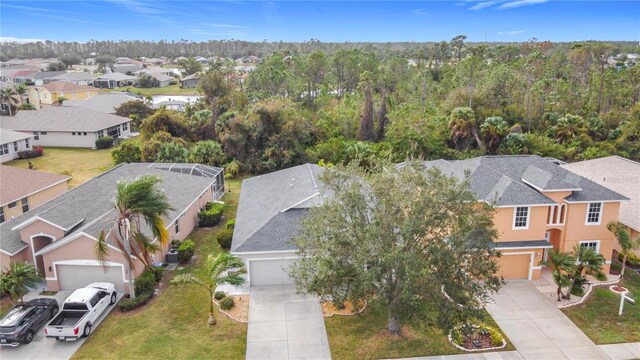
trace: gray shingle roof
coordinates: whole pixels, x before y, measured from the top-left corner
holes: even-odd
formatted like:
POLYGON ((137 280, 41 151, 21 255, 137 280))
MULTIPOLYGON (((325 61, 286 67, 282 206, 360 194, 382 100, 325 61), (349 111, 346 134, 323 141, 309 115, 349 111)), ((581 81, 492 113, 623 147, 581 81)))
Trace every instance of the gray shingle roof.
POLYGON ((79 107, 63 106, 50 106, 34 111, 21 111, 11 118, 3 118, 0 126, 4 129, 8 129, 20 131, 89 131, 94 132, 131 121, 130 119, 111 114, 79 107))
POLYGON ((573 194, 566 198, 567 201, 611 201, 626 200, 627 198, 619 194, 560 167, 538 156, 532 155, 517 155, 515 156, 487 156, 465 160, 451 161, 442 160, 428 161, 423 164, 428 168, 438 167, 443 173, 462 179, 466 170, 470 172, 470 187, 478 199, 492 203, 498 206, 533 205, 547 205, 555 202, 531 186, 534 186, 545 191, 574 190, 573 194))
POLYGON ((277 249, 282 250, 292 250, 296 248, 288 245, 289 238, 284 236, 293 236, 299 227, 298 222, 304 211, 295 210, 316 205, 311 199, 318 196, 320 191, 317 176, 324 170, 320 166, 309 164, 305 164, 250 178, 243 181, 231 250, 235 252, 270 251, 277 249))
POLYGON ((99 231, 108 226, 111 217, 107 215, 113 211, 113 199, 117 182, 121 180, 132 180, 139 176, 146 174, 157 174, 161 179, 159 186, 166 194, 174 209, 169 214, 165 220, 168 225, 173 221, 204 191, 216 180, 204 176, 183 174, 154 167, 153 164, 121 164, 115 168, 100 175, 77 187, 28 212, 0 225, 0 249, 12 255, 27 246, 20 238, 19 230, 11 231, 12 228, 36 216, 60 226, 66 230, 66 236, 70 236, 78 232, 83 231, 94 236, 98 236, 99 231))
POLYGON ((113 114, 115 113, 115 109, 124 103, 129 101, 140 100, 140 98, 123 93, 104 93, 79 102, 73 103, 69 102, 65 102, 65 105, 77 106, 88 109, 105 113, 113 114))
POLYGON ((523 241, 512 241, 498 242, 494 242, 490 245, 494 248, 512 248, 535 247, 554 247, 551 243, 546 240, 525 240, 523 241))

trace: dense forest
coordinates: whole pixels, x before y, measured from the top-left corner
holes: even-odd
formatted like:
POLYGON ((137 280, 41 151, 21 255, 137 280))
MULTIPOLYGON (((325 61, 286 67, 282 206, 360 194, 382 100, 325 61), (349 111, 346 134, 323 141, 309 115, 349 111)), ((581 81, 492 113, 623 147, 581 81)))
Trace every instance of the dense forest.
POLYGON ((115 151, 116 161, 197 161, 226 166, 229 172, 264 173, 305 162, 344 163, 356 161, 364 165, 381 158, 395 161, 442 158, 457 159, 487 154, 535 154, 573 161, 617 154, 640 161, 640 68, 622 60, 612 65, 609 59, 622 51, 615 43, 586 42, 560 47, 533 40, 520 44, 493 46, 466 44, 462 35, 449 41, 433 44, 409 60, 400 55, 386 57, 358 49, 342 49, 332 52, 316 50, 305 55, 289 50, 277 51, 262 59, 256 69, 243 79, 229 67, 214 66, 201 76, 199 84, 203 99, 182 114, 166 110, 154 112, 141 102, 124 104, 117 113, 134 118, 140 125, 143 140, 140 149, 129 144, 115 151))
MULTIPOLYGON (((253 42, 238 40, 213 40, 202 42, 183 40, 178 41, 169 41, 165 40, 155 41, 132 40, 104 41, 90 40, 86 42, 59 42, 47 41, 27 43, 3 42, 1 48, 0 60, 4 61, 14 58, 55 58, 63 55, 76 54, 85 57, 95 54, 132 58, 145 57, 163 57, 173 58, 181 56, 218 56, 236 59, 245 56, 256 56, 263 58, 274 52, 286 51, 304 55, 320 50, 326 54, 332 54, 339 50, 352 50, 357 49, 368 53, 372 53, 381 58, 386 58, 397 55, 404 56, 423 56, 431 50, 437 43, 427 42, 348 42, 344 43, 324 42, 314 39, 304 42, 253 42)), ((625 41, 610 42, 623 53, 638 53, 638 43, 625 41)), ((490 47, 517 45, 513 43, 494 43, 473 43, 472 46, 484 45, 490 47)), ((552 47, 567 50, 576 43, 554 43, 552 47)))

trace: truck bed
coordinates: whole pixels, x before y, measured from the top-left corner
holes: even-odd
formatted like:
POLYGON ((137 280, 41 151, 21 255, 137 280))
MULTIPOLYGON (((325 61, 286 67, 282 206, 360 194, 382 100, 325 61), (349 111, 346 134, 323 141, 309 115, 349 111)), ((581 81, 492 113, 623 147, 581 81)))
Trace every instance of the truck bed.
POLYGON ((89 312, 86 310, 62 310, 49 324, 49 326, 64 327, 72 327, 76 325, 82 317, 83 317, 89 312))

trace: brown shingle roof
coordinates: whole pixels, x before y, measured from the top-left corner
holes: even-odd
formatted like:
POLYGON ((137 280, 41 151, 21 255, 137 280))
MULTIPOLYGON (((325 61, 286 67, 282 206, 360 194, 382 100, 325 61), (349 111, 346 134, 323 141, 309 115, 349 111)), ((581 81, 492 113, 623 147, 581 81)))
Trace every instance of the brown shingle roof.
POLYGON ((0 206, 20 199, 26 196, 56 184, 70 179, 71 177, 63 175, 44 172, 3 165, 0 165, 0 206))
POLYGON ((99 90, 99 89, 86 85, 78 85, 70 82, 60 81, 56 81, 41 86, 51 92, 66 92, 99 90))

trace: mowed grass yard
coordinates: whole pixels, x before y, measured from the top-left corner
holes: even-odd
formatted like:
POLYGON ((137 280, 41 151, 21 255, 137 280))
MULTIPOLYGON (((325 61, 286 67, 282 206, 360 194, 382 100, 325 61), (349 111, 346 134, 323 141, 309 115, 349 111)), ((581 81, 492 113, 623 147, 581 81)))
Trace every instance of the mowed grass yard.
POLYGON ((180 88, 180 86, 176 84, 163 87, 153 88, 138 88, 133 86, 129 86, 116 88, 111 91, 115 92, 120 92, 127 91, 144 96, 161 95, 198 95, 197 89, 180 88))
POLYGON ((69 148, 45 147, 43 156, 37 157, 29 160, 23 159, 19 159, 4 163, 4 165, 15 166, 24 168, 28 168, 28 160, 39 170, 45 172, 56 173, 73 176, 69 183, 69 187, 72 188, 83 183, 101 173, 108 170, 114 166, 111 153, 114 149, 97 150, 82 148, 69 148))
MULTIPOLYGON (((618 315, 620 296, 610 291, 608 286, 594 288, 589 299, 580 305, 563 310, 566 315, 593 341, 597 344, 604 344, 634 342, 640 342, 640 276, 628 267, 621 285, 631 292, 627 295, 635 299, 636 305, 625 304, 623 316, 618 315)), ((620 272, 621 265, 614 262, 611 266, 620 272)))
POLYGON ((225 203, 224 220, 214 229, 197 229, 188 237, 196 242, 196 263, 177 271, 165 273, 160 294, 148 305, 131 313, 123 313, 116 309, 101 324, 74 355, 72 359, 202 359, 210 358, 221 359, 245 359, 247 325, 233 321, 216 311, 217 325, 213 326, 207 325, 208 313, 208 294, 205 289, 195 286, 177 286, 169 285, 169 279, 176 274, 187 272, 201 274, 205 271, 204 266, 207 254, 216 254, 222 251, 215 239, 215 234, 224 227, 224 223, 236 215, 241 179, 227 181, 227 186, 230 190, 223 199, 225 203))
MULTIPOLYGON (((325 319, 325 324, 332 356, 333 359, 368 359, 416 357, 465 353, 450 345, 448 341, 447 334, 440 329, 418 322, 403 327, 403 333, 400 337, 389 334, 386 329, 388 318, 386 313, 372 309, 366 309, 362 314, 350 316, 335 316, 325 319)), ((487 312, 484 322, 497 329, 501 329, 487 312)), ((504 350, 511 350, 515 349, 504 333, 500 330, 507 341, 507 346, 504 350)))

